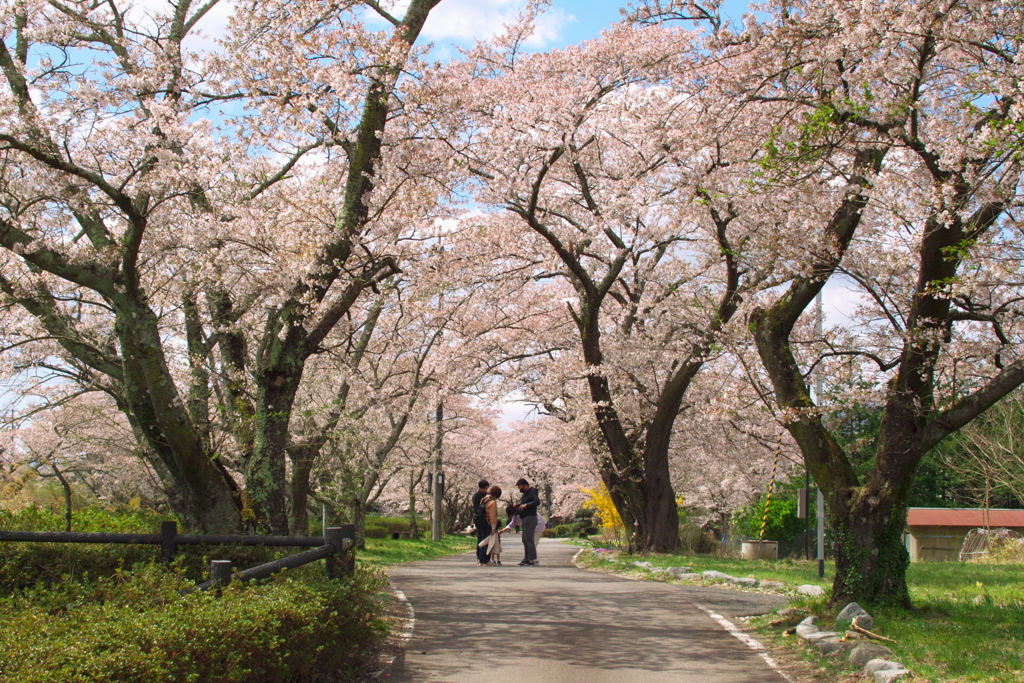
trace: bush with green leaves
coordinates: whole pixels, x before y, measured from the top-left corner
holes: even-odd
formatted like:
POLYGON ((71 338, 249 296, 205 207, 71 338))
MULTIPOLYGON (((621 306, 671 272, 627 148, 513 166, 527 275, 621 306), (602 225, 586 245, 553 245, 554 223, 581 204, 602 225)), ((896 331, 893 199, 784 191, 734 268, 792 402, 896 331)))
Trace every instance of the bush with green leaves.
MULTIPOLYGON (((160 559, 160 546, 127 544, 3 543, 0 555, 0 592, 42 584, 82 580, 87 577, 113 576, 117 571, 160 559)), ((205 580, 210 559, 231 560, 236 569, 245 569, 295 552, 295 548, 276 548, 230 545, 226 546, 181 546, 174 562, 186 577, 194 581, 205 580)), ((75 512, 73 531, 117 533, 158 533, 161 522, 170 518, 147 510, 109 510, 96 507, 75 512)), ((0 530, 39 531, 63 531, 63 513, 52 509, 29 506, 16 513, 0 511, 0 530)))
MULTIPOLYGON (((805 520, 797 517, 797 500, 794 486, 794 491, 783 491, 773 497, 768 513, 768 523, 765 529, 764 540, 789 541, 803 533, 805 528, 805 520)), ((762 494, 755 502, 735 514, 732 520, 732 525, 736 534, 751 539, 759 538, 766 508, 767 494, 762 494)), ((810 526, 814 529, 815 519, 812 504, 810 526)))
POLYGON ((367 518, 366 522, 366 526, 376 526, 385 528, 388 532, 408 533, 411 529, 411 523, 409 518, 405 517, 380 517, 372 516, 367 518))
POLYGON ((385 526, 367 525, 364 530, 364 538, 383 539, 390 536, 390 532, 385 526))
POLYGON ((219 597, 211 592, 180 593, 193 583, 182 572, 153 563, 84 583, 72 582, 36 587, 0 599, 0 680, 37 683, 189 681, 196 682, 270 682, 300 680, 340 681, 339 674, 352 669, 366 645, 385 631, 376 594, 384 587, 381 573, 361 570, 350 580, 329 580, 320 562, 257 584, 231 584, 219 597))

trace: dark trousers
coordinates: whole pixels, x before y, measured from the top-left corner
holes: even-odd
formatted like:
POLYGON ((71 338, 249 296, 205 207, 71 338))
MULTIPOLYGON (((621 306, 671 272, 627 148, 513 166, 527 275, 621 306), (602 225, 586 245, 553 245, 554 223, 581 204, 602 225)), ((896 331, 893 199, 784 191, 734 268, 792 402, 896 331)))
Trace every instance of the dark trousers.
MULTIPOLYGON (((476 534, 478 543, 488 538, 492 532, 492 528, 490 524, 485 521, 477 525, 477 530, 476 534)), ((487 553, 487 546, 480 547, 478 544, 476 551, 476 555, 479 562, 487 564, 490 559, 487 553)))
POLYGON ((532 515, 521 518, 523 526, 523 541, 525 553, 525 559, 531 562, 538 560, 537 553, 535 533, 538 521, 537 514, 532 515))

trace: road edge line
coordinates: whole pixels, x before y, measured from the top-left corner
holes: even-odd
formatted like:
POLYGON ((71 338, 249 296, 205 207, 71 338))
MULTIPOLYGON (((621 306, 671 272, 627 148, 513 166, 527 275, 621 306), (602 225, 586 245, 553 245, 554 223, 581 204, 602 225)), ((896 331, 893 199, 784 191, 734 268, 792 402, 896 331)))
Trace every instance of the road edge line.
POLYGON ((795 683, 794 679, 787 674, 767 652, 765 646, 724 617, 716 613, 700 603, 693 603, 734 637, 744 643, 747 647, 756 652, 761 659, 765 661, 767 665, 789 683, 795 683))
POLYGON ((385 656, 383 661, 386 666, 391 666, 400 654, 404 653, 408 643, 411 639, 415 626, 415 612, 409 600, 403 591, 391 586, 391 594, 405 607, 406 617, 400 617, 396 619, 404 622, 399 632, 394 632, 390 635, 394 640, 396 644, 396 654, 385 656))

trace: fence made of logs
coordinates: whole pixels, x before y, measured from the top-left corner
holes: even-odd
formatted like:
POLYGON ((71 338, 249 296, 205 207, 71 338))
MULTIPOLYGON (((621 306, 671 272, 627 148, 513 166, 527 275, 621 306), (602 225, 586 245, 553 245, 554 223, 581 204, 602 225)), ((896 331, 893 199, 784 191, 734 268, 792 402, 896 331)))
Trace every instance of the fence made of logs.
POLYGON ((355 568, 354 544, 355 528, 353 524, 327 528, 323 536, 302 537, 298 536, 212 535, 177 534, 177 521, 162 522, 160 534, 119 533, 0 531, 0 542, 93 543, 160 545, 163 560, 170 563, 182 545, 201 545, 208 546, 231 545, 287 547, 304 547, 310 549, 235 573, 230 560, 211 560, 209 581, 197 584, 196 589, 201 590, 227 585, 232 581, 244 581, 265 578, 286 569, 293 569, 321 559, 325 559, 328 577, 337 578, 351 575, 355 568))

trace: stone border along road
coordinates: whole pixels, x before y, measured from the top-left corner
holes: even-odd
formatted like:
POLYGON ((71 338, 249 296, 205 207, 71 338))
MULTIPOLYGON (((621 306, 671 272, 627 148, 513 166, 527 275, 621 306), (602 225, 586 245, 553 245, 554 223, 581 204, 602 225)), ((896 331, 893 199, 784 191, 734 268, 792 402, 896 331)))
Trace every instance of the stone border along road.
POLYGON ((393 585, 405 594, 415 613, 415 626, 404 653, 396 658, 387 680, 405 683, 477 683, 488 680, 521 683, 778 683, 792 680, 775 666, 760 644, 735 626, 730 618, 764 613, 787 602, 785 597, 732 590, 641 581, 577 569, 571 562, 579 547, 544 538, 539 547, 540 567, 516 567, 521 556, 517 536, 507 537, 504 567, 479 567, 472 553, 392 567, 389 572, 393 585))

